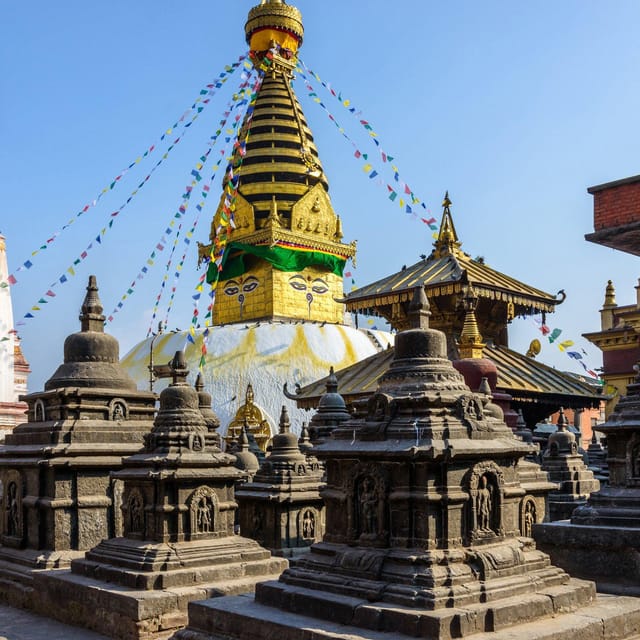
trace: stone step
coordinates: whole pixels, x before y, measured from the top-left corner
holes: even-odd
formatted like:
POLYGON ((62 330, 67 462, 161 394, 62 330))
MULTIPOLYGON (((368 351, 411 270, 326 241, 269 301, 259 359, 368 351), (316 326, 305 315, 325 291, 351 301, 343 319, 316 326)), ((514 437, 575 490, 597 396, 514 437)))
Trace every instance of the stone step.
MULTIPOLYGON (((311 638, 315 640, 389 640, 390 631, 400 637, 427 637, 431 640, 459 637, 455 630, 445 624, 437 631, 426 632, 417 625, 411 630, 405 625, 401 630, 390 626, 385 630, 369 630, 333 621, 320 620, 301 613, 295 613, 259 604, 250 595, 190 603, 189 611, 189 626, 176 634, 175 640, 307 640, 311 638)), ((636 640, 640 633, 640 601, 634 598, 606 596, 598 596, 594 602, 574 612, 552 614, 494 631, 482 631, 463 635, 473 640, 587 640, 636 640)), ((541 611, 530 611, 531 619, 539 616, 541 611)), ((416 619, 423 612, 413 612, 416 619)), ((521 606, 526 607, 528 603, 521 601, 521 606)))

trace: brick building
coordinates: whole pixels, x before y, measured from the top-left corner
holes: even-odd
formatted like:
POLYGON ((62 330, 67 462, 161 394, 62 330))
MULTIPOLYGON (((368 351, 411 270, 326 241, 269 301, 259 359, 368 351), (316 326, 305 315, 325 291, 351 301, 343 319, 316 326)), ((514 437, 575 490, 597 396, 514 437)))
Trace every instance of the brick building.
MULTIPOLYGON (((634 367, 640 360, 640 282, 636 288, 635 301, 627 305, 618 305, 613 283, 610 279, 606 287, 604 303, 601 309, 601 330, 583 335, 603 352, 603 376, 606 392, 614 396, 607 404, 606 414, 609 415, 621 395, 627 395, 627 386, 635 379, 634 367)), ((640 175, 590 187, 587 191, 594 196, 594 232, 584 236, 588 241, 638 256, 640 256, 640 175)))

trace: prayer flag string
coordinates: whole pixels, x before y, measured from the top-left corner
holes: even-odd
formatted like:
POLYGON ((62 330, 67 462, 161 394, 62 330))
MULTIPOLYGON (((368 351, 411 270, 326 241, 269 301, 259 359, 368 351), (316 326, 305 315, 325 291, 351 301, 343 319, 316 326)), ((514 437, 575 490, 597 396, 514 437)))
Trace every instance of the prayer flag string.
MULTIPOLYGON (((68 222, 55 232, 38 248, 31 252, 30 257, 19 266, 7 279, 8 285, 15 285, 18 281, 16 274, 22 271, 31 269, 33 265, 33 258, 42 251, 47 249, 68 228, 80 217, 98 204, 103 196, 114 189, 124 177, 133 167, 141 162, 156 150, 156 144, 152 144, 105 186, 93 200, 89 202, 72 218, 68 222)), ((191 105, 173 125, 166 129, 160 137, 160 143, 172 134, 174 130, 181 127, 186 128, 190 127, 199 116, 216 93, 225 83, 246 58, 248 54, 243 54, 233 63, 224 67, 223 71, 211 82, 201 89, 198 96, 191 105), (190 121, 185 122, 190 117, 190 121)), ((252 66, 245 62, 249 69, 252 66)))
MULTIPOLYGON (((198 282, 194 299, 194 310, 186 341, 195 344, 195 334, 196 328, 199 324, 199 302, 206 278, 209 263, 214 260, 219 272, 222 268, 222 260, 231 235, 235 227, 235 211, 239 181, 239 173, 243 163, 255 108, 256 99, 264 78, 265 72, 274 54, 269 53, 264 62, 258 69, 258 76, 252 88, 246 111, 243 119, 239 113, 234 117, 234 125, 235 137, 233 145, 233 149, 223 182, 223 199, 214 219, 216 227, 215 234, 208 257, 204 262, 204 271, 198 282), (239 134, 241 130, 245 132, 244 138, 241 142, 239 134)), ((215 302, 217 279, 210 284, 209 301, 205 318, 199 368, 201 372, 206 364, 207 344, 213 321, 213 310, 215 302)))
POLYGON ((558 340, 563 333, 563 330, 559 328, 552 329, 547 325, 543 316, 535 316, 532 320, 542 335, 547 338, 550 344, 556 344, 559 350, 564 353, 570 358, 579 363, 587 374, 591 377, 597 380, 600 385, 604 383, 598 374, 585 360, 588 355, 586 351, 582 348, 575 347, 575 343, 572 339, 558 340))
POLYGON ((398 167, 393 163, 394 157, 390 155, 382 148, 378 135, 368 121, 362 118, 362 112, 351 106, 350 100, 343 97, 341 92, 337 92, 316 73, 307 67, 302 59, 296 70, 303 79, 310 98, 323 109, 343 137, 349 141, 354 149, 354 157, 363 162, 362 168, 371 180, 377 178, 376 182, 378 186, 386 187, 389 200, 398 205, 401 210, 426 224, 433 231, 437 231, 436 219, 432 217, 425 203, 418 198, 411 187, 402 179, 398 167), (333 115, 318 95, 311 83, 309 76, 314 78, 356 118, 375 144, 383 164, 388 164, 393 174, 394 186, 383 181, 379 174, 378 170, 370 160, 369 154, 362 152, 333 115), (429 214, 428 218, 418 216, 417 209, 418 205, 429 214))

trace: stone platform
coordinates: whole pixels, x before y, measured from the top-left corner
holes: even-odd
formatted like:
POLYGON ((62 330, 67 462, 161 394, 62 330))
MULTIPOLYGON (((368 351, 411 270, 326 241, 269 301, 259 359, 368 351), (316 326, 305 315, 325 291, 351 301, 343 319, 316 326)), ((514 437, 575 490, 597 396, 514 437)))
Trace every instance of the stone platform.
MULTIPOLYGON (((234 549, 228 540, 208 541, 206 546, 211 547, 217 542, 222 542, 228 553, 222 558, 222 547, 217 558, 210 547, 211 561, 207 566, 199 562, 189 567, 189 555, 200 555, 196 549, 190 554, 188 545, 182 545, 184 567, 171 570, 140 572, 132 569, 126 576, 122 568, 83 560, 73 563, 74 570, 34 572, 34 603, 38 612, 67 623, 76 624, 122 640, 159 640, 171 637, 176 630, 187 624, 187 604, 192 601, 253 592, 257 580, 272 580, 278 577, 286 563, 282 558, 275 558, 255 543, 243 553, 238 548, 234 549)), ((168 564, 172 564, 176 554, 170 545, 164 545, 168 564)), ((149 553, 155 558, 159 557, 158 544, 149 553)), ((193 546, 204 547, 201 541, 193 546)))
MULTIPOLYGON (((391 637, 448 638, 470 637, 474 640, 608 640, 636 639, 640 632, 640 603, 637 599, 602 595, 595 596, 592 604, 571 612, 571 602, 564 599, 564 594, 575 590, 577 581, 570 585, 543 590, 526 598, 516 597, 499 601, 483 607, 474 606, 461 610, 442 610, 437 613, 399 607, 390 607, 337 596, 325 613, 333 612, 330 620, 321 620, 299 612, 285 611, 258 603, 250 596, 228 597, 192 603, 189 608, 190 627, 175 634, 176 640, 226 640, 231 637, 240 640, 387 640, 391 637), (409 614, 406 627, 397 627, 398 615, 409 614), (529 609, 528 620, 522 620, 522 608, 529 609), (369 620, 370 629, 362 629, 363 620, 369 620), (463 629, 453 621, 456 617, 465 624, 463 629)), ((296 589, 298 611, 305 611, 304 590, 296 589)), ((582 582, 577 588, 592 590, 592 584, 582 582)))
POLYGON ((640 585, 637 580, 640 569, 640 531, 634 527, 608 527, 572 524, 569 520, 534 525, 534 534, 537 546, 551 557, 552 562, 575 576, 595 581, 599 592, 640 597, 640 585))

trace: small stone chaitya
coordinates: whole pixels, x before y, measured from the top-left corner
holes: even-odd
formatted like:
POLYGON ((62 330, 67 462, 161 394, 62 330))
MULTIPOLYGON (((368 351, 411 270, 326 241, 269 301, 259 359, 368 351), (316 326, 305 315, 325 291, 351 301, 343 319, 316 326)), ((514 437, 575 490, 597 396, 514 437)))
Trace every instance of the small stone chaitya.
POLYGON ((33 569, 68 567, 71 559, 79 556, 105 538, 121 535, 123 525, 120 510, 122 483, 110 477, 110 472, 121 468, 123 458, 142 450, 145 436, 152 429, 156 395, 152 393, 137 391, 136 384, 119 365, 119 346, 117 340, 104 332, 104 317, 95 276, 90 276, 80 316, 81 331, 67 336, 64 345, 64 361, 45 384, 44 390, 23 397, 28 406, 28 421, 16 427, 0 451, 0 483, 5 489, 1 503, 0 532, 0 594, 11 602, 28 604, 33 569))
POLYGON ((241 533, 256 540, 277 555, 292 556, 308 550, 311 544, 322 539, 324 531, 324 505, 319 492, 323 485, 323 469, 309 448, 306 453, 301 451, 297 437, 290 430, 290 421, 285 407, 283 407, 280 420, 280 432, 274 436, 271 452, 262 463, 252 482, 242 485, 236 492, 239 508, 241 533))
POLYGON ((117 638, 150 638, 185 625, 188 601, 213 596, 251 591, 256 581, 277 575, 286 565, 286 560, 271 557, 269 552, 250 539, 234 535, 236 505, 233 486, 244 473, 234 467, 235 457, 221 451, 219 436, 200 408, 202 398, 186 381, 187 373, 183 352, 178 351, 171 363, 173 383, 160 394, 160 408, 144 451, 125 460, 123 469, 113 475, 124 483, 123 496, 124 536, 102 541, 82 558, 73 562, 71 571, 41 572, 36 579, 36 589, 41 611, 68 622, 85 626, 117 638))

